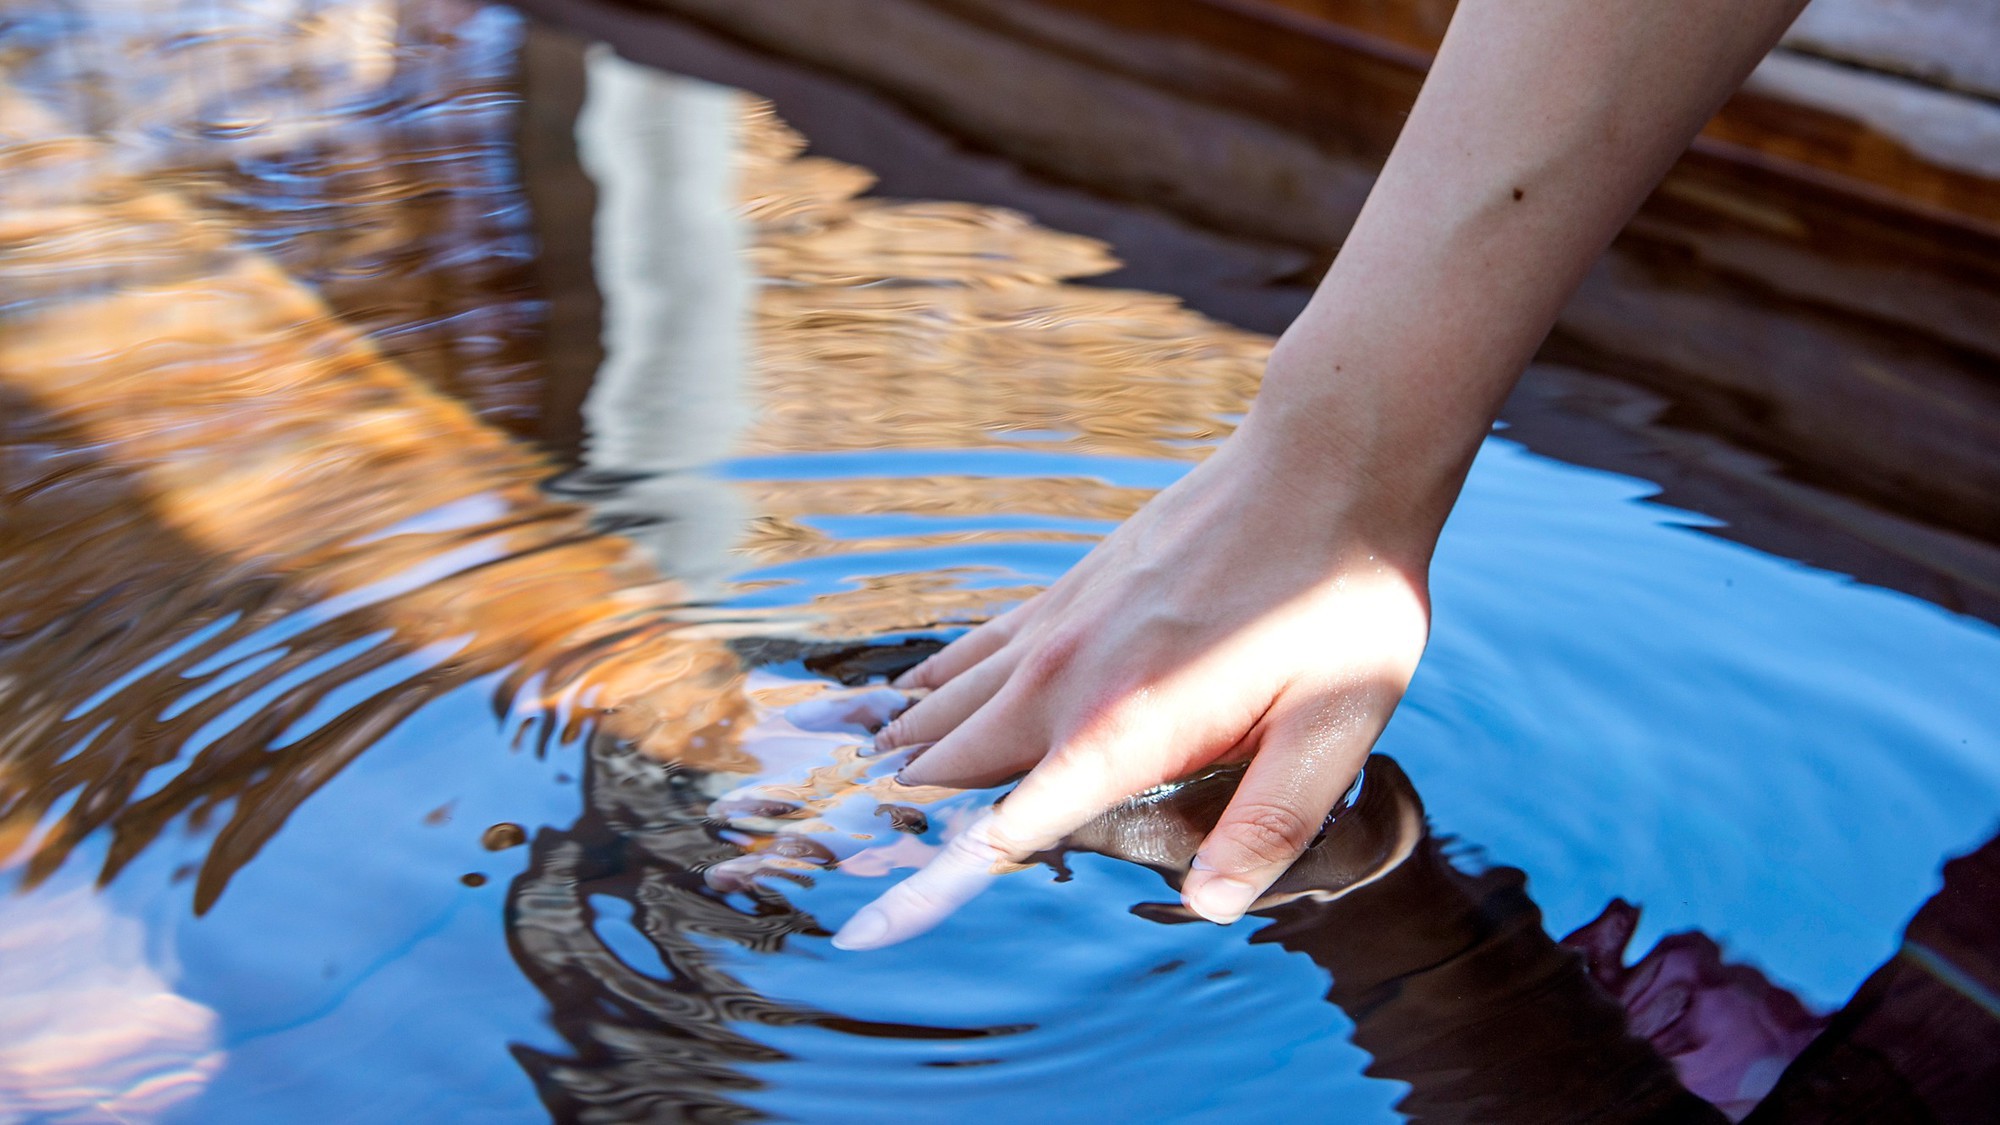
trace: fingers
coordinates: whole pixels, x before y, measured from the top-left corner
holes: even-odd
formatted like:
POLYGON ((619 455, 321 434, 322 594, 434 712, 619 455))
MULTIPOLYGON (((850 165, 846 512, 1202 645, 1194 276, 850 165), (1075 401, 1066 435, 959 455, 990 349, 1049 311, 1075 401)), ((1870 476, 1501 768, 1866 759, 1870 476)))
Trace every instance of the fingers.
MULTIPOLYGON (((900 942, 928 931, 986 888, 1009 864, 1020 862, 1059 843, 1064 837, 1128 795, 1160 783, 1166 778, 1145 765, 1119 766, 1120 757, 1109 744, 1100 742, 1087 749, 1067 749, 1050 755, 1005 800, 953 840, 929 864, 858 912, 835 936, 834 945, 845 950, 875 949, 900 942)), ((1129 745, 1141 744, 1136 731, 1125 742, 1129 745)), ((1128 761, 1142 757, 1126 754, 1128 761)))
POLYGON ((991 832, 995 813, 989 812, 969 826, 921 869, 857 912, 832 938, 833 946, 847 950, 870 950, 898 943, 927 931, 985 889, 997 875, 997 867, 1007 859, 991 832))
POLYGON ((1131 724, 1122 730, 1073 741, 1046 756, 998 806, 1000 838, 1015 845, 1013 855, 1020 858, 1055 846, 1071 833, 1129 796, 1170 780, 1178 771, 1162 756, 1144 751, 1165 745, 1171 732, 1155 724, 1131 724))
MULTIPOLYGON (((876 750, 883 751, 941 741, 955 730, 997 694, 1006 683, 1018 661, 1019 656, 1008 652, 999 652, 952 679, 904 712, 880 731, 875 738, 876 750)), ((910 784, 932 784, 937 782, 912 780, 910 784)))
POLYGON ((890 685, 900 690, 940 687, 979 664, 1005 646, 1016 634, 1036 605, 1042 600, 1042 595, 1036 595, 1005 613, 978 626, 896 678, 890 685))
POLYGON ((1270 713, 1256 753, 1233 799, 1202 845, 1183 884, 1183 901, 1188 908, 1210 920, 1224 925, 1238 920, 1299 857, 1319 834, 1329 814, 1346 791, 1387 717, 1351 698, 1344 705, 1324 699, 1289 704, 1282 699, 1270 713))
MULTIPOLYGON (((944 700, 947 709, 935 716, 916 715, 915 733, 931 735, 936 741, 902 769, 897 778, 903 785, 972 788, 999 785, 1035 766, 1048 750, 1043 721, 1019 707, 1024 697, 1019 683, 989 685, 985 664, 976 670, 938 692, 940 697, 961 682, 969 682, 965 697, 944 700)), ((1016 671, 1016 661, 1008 660, 1000 679, 1004 680, 1016 671)))

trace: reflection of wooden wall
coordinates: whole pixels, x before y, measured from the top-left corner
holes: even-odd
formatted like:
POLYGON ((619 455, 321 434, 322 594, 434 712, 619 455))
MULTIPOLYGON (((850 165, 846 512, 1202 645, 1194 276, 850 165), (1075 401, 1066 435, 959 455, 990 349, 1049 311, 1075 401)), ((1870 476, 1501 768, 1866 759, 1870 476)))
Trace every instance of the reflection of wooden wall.
MULTIPOLYGON (((483 419, 519 432, 531 431, 538 412, 535 362, 542 340, 526 208, 512 162, 517 104, 510 95, 519 22, 512 13, 465 0, 350 0, 258 7, 165 0, 141 4, 67 4, 57 0, 17 0, 0 35, 9 90, 90 131, 108 146, 102 164, 145 177, 228 219, 246 245, 270 256, 291 277, 308 285, 395 363, 472 404, 483 419)), ((17 207, 30 186, 14 163, 0 171, 0 200, 17 207)))
MULTIPOLYGON (((1735 100, 1675 170, 1567 310, 1548 354, 1660 388, 1675 400, 1675 417, 1780 456, 1802 474, 1951 527, 2000 534, 2000 180, 1984 170, 1994 150, 1977 142, 2000 120, 2000 107, 1919 83, 1787 51, 1735 100)), ((651 0, 753 44, 810 61, 879 90, 956 133, 1042 172, 1162 206, 1226 231, 1324 250, 1338 245, 1420 84, 1442 5, 1354 0, 848 0, 651 0)))
MULTIPOLYGON (((507 76, 512 40, 481 41, 476 10, 448 0, 413 0, 405 23, 342 23, 399 60, 309 98, 290 84, 319 43, 315 22, 278 24, 242 70, 163 79, 163 89, 202 95, 184 102, 135 102, 157 75, 100 83, 70 61, 164 34, 198 44, 226 42, 203 5, 145 10, 135 26, 83 24, 41 42, 0 89, 0 515, 0 868, 23 849, 30 879, 48 876, 89 833, 109 832, 108 878, 180 818, 216 833, 195 889, 204 910, 300 803, 419 707, 486 676, 500 719, 538 721, 541 739, 583 722, 663 757, 741 763, 725 739, 700 732, 734 720, 736 656, 719 644, 689 639, 674 614, 682 593, 622 539, 597 532, 586 508, 549 499, 540 486, 551 466, 491 423, 518 419, 519 349, 533 306, 519 294, 518 193, 504 152, 510 115, 452 63, 494 47, 479 74, 507 76), (209 144, 197 122, 263 105, 274 87, 285 109, 225 144, 209 144), (302 194, 292 205, 270 193, 287 181, 302 194), (411 87, 383 88, 392 71, 411 87)), ((334 59, 373 57, 342 38, 334 59)), ((326 18, 373 11, 358 4, 327 9, 326 18)))
MULTIPOLYGON (((228 191, 233 157, 85 128, 59 83, 0 93, 0 473, 0 868, 19 852, 32 879, 48 876, 91 833, 109 832, 108 878, 178 822, 216 831, 194 891, 204 909, 303 801, 423 705, 486 678, 499 719, 543 740, 592 730, 651 755, 703 769, 739 769, 737 655, 691 622, 684 589, 586 510, 543 491, 551 464, 493 424, 508 399, 390 358, 402 326, 430 324, 428 307, 401 301, 414 281, 511 315, 512 286, 455 288, 494 246, 489 227, 453 225, 410 255, 411 273, 366 271, 315 286, 299 275, 360 262, 340 228, 325 239, 228 191)), ((773 403, 739 439, 724 426, 695 453, 712 458, 730 443, 764 455, 892 445, 1020 447, 992 430, 1033 431, 1076 417, 1079 447, 1156 457, 1186 454, 1253 385, 1267 341, 1211 324, 1166 298, 1065 284, 1114 264, 1099 244, 971 204, 865 200, 866 170, 816 157, 762 105, 711 91, 718 213, 738 211, 756 345, 746 364, 683 371, 686 378, 744 384, 773 403), (958 374, 981 363, 994 366, 981 394, 962 395, 958 374)), ((816 514, 1021 511, 1108 520, 1130 512, 1141 493, 1058 479, 894 478, 746 484, 765 515, 743 552, 764 563, 807 558, 830 547, 805 521, 816 514)), ((379 197, 308 178, 299 212, 355 216, 388 240, 439 216, 513 204, 517 188, 446 176, 461 148, 483 153, 495 138, 451 127, 437 139, 436 167, 378 168, 379 197)), ((869 634, 961 618, 1032 591, 969 586, 943 569, 882 575, 803 606, 825 630, 869 634)), ((348 118, 329 102, 266 141, 258 160, 307 167, 316 152, 344 162, 372 142, 374 117, 348 118)), ((658 469, 647 441, 729 418, 655 419, 677 388, 656 381, 625 404, 638 428, 589 451, 621 468, 658 469)), ((844 540, 844 550, 924 548, 977 534, 951 531, 844 540)), ((622 124, 644 130, 663 103, 636 103, 622 124)), ((606 129, 603 147, 645 157, 632 136, 606 129)), ((661 216, 641 197, 634 222, 661 216)))
MULTIPOLYGON (((1783 42, 1787 49, 1906 77, 1940 87, 1990 95, 2000 91, 2000 11, 1988 0, 1812 0, 1783 42)), ((1455 4, 1452 0, 1251 0, 1267 7, 1287 10, 1346 29, 1430 52, 1439 44, 1455 4)))

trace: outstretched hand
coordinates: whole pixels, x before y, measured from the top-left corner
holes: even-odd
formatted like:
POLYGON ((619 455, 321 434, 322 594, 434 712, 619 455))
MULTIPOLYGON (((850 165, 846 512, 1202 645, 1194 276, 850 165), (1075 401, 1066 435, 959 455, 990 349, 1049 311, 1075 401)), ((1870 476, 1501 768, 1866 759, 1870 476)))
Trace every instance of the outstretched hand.
POLYGON ((930 692, 880 734, 883 749, 929 745, 902 773, 909 784, 968 786, 993 785, 1028 771, 1018 787, 924 868, 855 915, 834 939, 838 947, 867 950, 905 940, 934 926, 1013 863, 1022 862, 1125 798, 1217 762, 1246 758, 1251 762, 1235 799, 1200 849, 1182 895, 1189 908, 1216 922, 1234 922, 1314 840, 1383 729, 1416 667, 1426 638, 1428 537, 1408 545, 1408 524, 1349 504, 1354 482, 1305 469, 1312 463, 1246 431, 1148 504, 1049 590, 967 634, 900 678, 896 686, 930 692))
POLYGON ((888 746, 933 745, 905 770, 911 782, 988 785, 1027 769, 1019 788, 915 875, 857 914, 834 939, 845 948, 875 948, 921 933, 978 892, 1000 868, 1045 849, 1116 801, 1224 758, 1252 760, 1233 803, 1203 845, 1183 889, 1188 906, 1215 921, 1233 921, 1309 844, 1376 739, 1412 675, 1428 630, 1426 574, 1438 532, 1498 406, 1592 262, 1699 128, 1783 32, 1805 0, 1462 0, 1401 137, 1312 302, 1278 344, 1250 419, 1213 457, 1155 499, 1050 590, 950 645, 904 679, 932 692, 885 733, 888 746))

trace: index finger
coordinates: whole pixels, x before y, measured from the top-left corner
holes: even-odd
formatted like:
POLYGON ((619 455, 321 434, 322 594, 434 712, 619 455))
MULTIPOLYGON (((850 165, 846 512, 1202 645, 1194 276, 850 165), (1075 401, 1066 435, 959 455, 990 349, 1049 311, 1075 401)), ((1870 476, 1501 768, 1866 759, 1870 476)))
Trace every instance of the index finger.
POLYGON ((1059 750, 1033 769, 1005 800, 972 823, 927 865, 856 913, 833 937, 835 947, 848 950, 870 950, 896 944, 928 931, 987 888, 1007 868, 1051 847, 1113 805, 1135 793, 1167 780, 1157 769, 1118 769, 1117 758, 1108 748, 1059 750))

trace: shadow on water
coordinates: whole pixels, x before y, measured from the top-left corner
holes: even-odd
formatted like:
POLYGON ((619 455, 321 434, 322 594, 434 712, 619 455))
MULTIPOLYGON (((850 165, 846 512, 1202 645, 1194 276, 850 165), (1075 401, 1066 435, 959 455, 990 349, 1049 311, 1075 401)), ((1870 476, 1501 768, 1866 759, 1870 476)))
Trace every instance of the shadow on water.
POLYGON ((507 934, 514 958, 548 1002, 554 1025, 570 1048, 561 1054, 517 1045, 513 1050, 554 1117, 580 1121, 732 1120, 761 1117, 730 1096, 760 1086, 742 1064, 782 1062, 787 1056, 740 1028, 805 1026, 886 1039, 967 1040, 1011 1033, 1009 1028, 960 1029, 879 1023, 811 1010, 765 997, 716 965, 702 939, 724 939, 754 953, 775 953, 793 935, 827 936, 819 924, 767 891, 745 882, 747 907, 717 893, 715 870, 743 856, 743 849, 718 838, 700 773, 670 767, 609 739, 593 739, 584 771, 585 817, 566 829, 542 831, 533 841, 526 869, 508 890, 507 934), (640 937, 635 965, 602 930, 626 926, 640 937))
MULTIPOLYGON (((1149 293, 1071 284, 1117 265, 1105 246, 991 207, 870 197, 868 171, 816 155, 757 99, 650 69, 458 0, 346 0, 301 8, 23 2, 0 24, 0 818, 0 1120, 875 1119, 891 1104, 967 1115, 1204 1116, 1252 1105, 1370 1120, 1545 1121, 1740 1116, 1881 958, 1945 856, 1981 838, 2000 803, 1991 706, 1964 689, 2000 646, 1981 626, 1695 535, 1632 482, 1550 464, 1493 442, 1440 560, 1435 655, 1350 809, 1241 930, 1183 924, 1147 866, 1174 880, 1234 781, 1216 773, 1121 808, 906 952, 868 959, 830 954, 824 926, 927 857, 994 794, 905 788, 867 739, 904 701, 879 685, 954 630, 1036 590, 1227 434, 1252 393, 1268 342, 1149 293), (1843 824, 1863 793, 1906 838, 1855 841, 1843 824), (1439 821, 1506 854, 1520 871, 1431 836, 1418 782, 1439 821), (1723 590, 1739 580, 1762 600, 1725 622, 1723 590), (1881 753, 1818 757, 1838 737, 1881 753)), ((1978 1003, 1983 961, 1948 902, 1901 956, 1978 1003)), ((1911 1003, 1878 973, 1862 998, 1898 1013, 1911 1003)))

